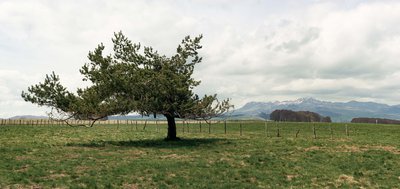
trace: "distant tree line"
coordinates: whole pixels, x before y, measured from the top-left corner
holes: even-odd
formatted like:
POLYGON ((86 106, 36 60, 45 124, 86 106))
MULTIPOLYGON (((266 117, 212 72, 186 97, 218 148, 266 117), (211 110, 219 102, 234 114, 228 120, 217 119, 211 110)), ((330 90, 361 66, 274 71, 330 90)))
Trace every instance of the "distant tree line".
POLYGON ((279 121, 298 122, 331 122, 331 118, 329 116, 325 117, 318 114, 318 113, 307 111, 300 111, 282 110, 274 110, 270 115, 270 119, 274 121, 279 121))
POLYGON ((358 118, 354 118, 350 121, 353 123, 365 123, 382 124, 400 124, 400 121, 399 120, 395 120, 379 118, 369 118, 362 117, 358 118))

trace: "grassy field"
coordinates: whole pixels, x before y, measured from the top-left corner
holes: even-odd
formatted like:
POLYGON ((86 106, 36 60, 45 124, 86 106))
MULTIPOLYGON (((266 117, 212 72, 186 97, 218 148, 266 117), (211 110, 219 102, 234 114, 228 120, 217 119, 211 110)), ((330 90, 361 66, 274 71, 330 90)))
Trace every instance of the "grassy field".
POLYGON ((183 141, 171 142, 162 141, 166 134, 166 126, 147 125, 145 131, 140 124, 137 130, 135 125, 100 125, 93 128, 74 128, 66 126, 0 126, 0 188, 400 188, 400 125, 382 125, 348 124, 346 133, 346 124, 316 124, 284 123, 278 124, 268 123, 267 128, 263 122, 246 122, 240 127, 240 123, 227 123, 227 134, 225 134, 224 124, 211 124, 210 135, 208 126, 203 124, 201 134, 199 124, 194 124, 184 127, 178 123, 178 134, 183 141), (280 137, 277 137, 278 128, 280 137))

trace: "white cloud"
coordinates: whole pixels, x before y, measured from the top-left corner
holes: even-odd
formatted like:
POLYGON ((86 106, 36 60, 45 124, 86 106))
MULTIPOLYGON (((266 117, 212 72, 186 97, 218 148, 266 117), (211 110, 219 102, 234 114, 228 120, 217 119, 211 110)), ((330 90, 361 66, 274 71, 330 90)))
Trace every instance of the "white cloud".
POLYGON ((2 106, 0 110, 0 117, 7 117, 18 114, 38 114, 36 106, 25 103, 19 96, 21 91, 43 79, 44 75, 54 71, 61 75, 61 81, 71 90, 84 85, 78 72, 79 68, 87 61, 86 56, 89 50, 93 50, 99 42, 104 42, 107 49, 111 50, 110 42, 113 32, 121 30, 132 40, 154 48, 165 54, 170 55, 184 36, 204 34, 203 47, 201 53, 204 57, 204 62, 196 67, 195 76, 203 82, 196 90, 199 94, 216 93, 225 98, 230 97, 238 107, 249 101, 258 100, 286 100, 306 96, 311 96, 327 100, 368 100, 387 103, 399 103, 397 95, 400 89, 395 82, 399 80, 400 66, 397 62, 400 58, 397 48, 400 44, 400 3, 395 1, 289 1, 193 1, 66 1, 62 2, 46 1, 15 1, 0 1, 0 102, 2 106), (16 107, 13 109, 3 108, 7 106, 16 107))
MULTIPOLYGON (((400 73, 398 61, 400 54, 396 52, 400 35, 400 3, 375 2, 371 3, 359 4, 355 7, 344 9, 330 3, 312 5, 301 14, 297 15, 289 14, 267 16, 263 25, 259 25, 252 33, 237 33, 222 46, 227 46, 231 53, 223 56, 225 61, 220 61, 216 67, 211 66, 207 69, 214 69, 212 73, 220 73, 222 80, 227 81, 224 85, 237 90, 235 95, 250 97, 243 100, 250 101, 256 98, 266 100, 310 96, 330 100, 343 99, 347 100, 356 99, 368 99, 373 101, 389 103, 398 103, 397 95, 386 95, 398 92, 399 86, 383 87, 397 80, 393 76, 400 73), (240 81, 244 73, 247 77, 246 82, 240 81), (264 80, 256 79, 258 77, 264 78, 264 80), (248 90, 254 91, 249 95, 248 90)), ((232 32, 221 33, 221 36, 233 36, 232 32)), ((219 53, 210 54, 210 56, 216 57, 219 53)))
POLYGON ((39 78, 37 74, 29 75, 13 70, 0 70, 0 117, 6 118, 15 115, 23 115, 27 113, 34 113, 43 115, 47 108, 38 108, 37 106, 33 106, 26 102, 24 102, 21 96, 22 89, 26 90, 26 83, 33 82, 38 82, 40 77, 39 78))

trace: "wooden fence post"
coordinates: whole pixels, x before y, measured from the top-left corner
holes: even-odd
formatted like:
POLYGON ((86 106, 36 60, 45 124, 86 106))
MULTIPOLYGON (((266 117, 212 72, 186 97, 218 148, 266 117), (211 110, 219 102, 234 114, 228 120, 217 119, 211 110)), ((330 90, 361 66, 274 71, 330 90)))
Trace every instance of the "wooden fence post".
POLYGON ((224 133, 227 134, 227 127, 226 120, 224 120, 224 133))
POLYGON ((240 136, 242 136, 242 123, 240 121, 240 136))
POLYGON ((268 124, 266 120, 264 123, 265 129, 265 133, 268 138, 268 124))
POLYGON ((282 136, 280 134, 279 124, 280 123, 276 122, 277 132, 277 137, 278 137, 282 136))
POLYGON ((147 125, 147 121, 146 119, 144 125, 143 130, 145 130, 147 125))
POLYGON ((316 139, 317 138, 315 126, 315 123, 313 123, 313 131, 314 139, 316 139))
POLYGON ((201 134, 202 131, 202 124, 200 119, 199 124, 199 130, 201 134))
POLYGON ((135 129, 137 132, 138 128, 138 121, 136 119, 135 124, 135 129))
POLYGON ((208 125, 209 134, 211 134, 211 122, 209 122, 208 125))
POLYGON ((349 136, 348 127, 348 126, 349 125, 345 124, 346 133, 347 137, 349 136))

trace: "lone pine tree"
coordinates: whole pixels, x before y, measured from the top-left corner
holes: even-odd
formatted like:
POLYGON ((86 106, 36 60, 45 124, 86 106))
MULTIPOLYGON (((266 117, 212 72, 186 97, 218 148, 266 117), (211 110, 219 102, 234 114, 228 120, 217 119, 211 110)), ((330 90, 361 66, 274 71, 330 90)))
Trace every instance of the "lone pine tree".
POLYGON ((28 87, 28 92, 22 91, 23 100, 42 106, 47 106, 53 108, 49 115, 64 115, 63 120, 74 119, 83 119, 92 121, 89 127, 93 126, 94 122, 110 115, 125 114, 136 112, 142 115, 164 115, 168 122, 168 129, 167 140, 177 140, 175 118, 192 119, 209 119, 227 112, 232 106, 227 99, 219 101, 216 94, 212 95, 206 95, 201 98, 192 91, 197 86, 201 83, 192 77, 195 65, 199 64, 202 60, 197 51, 203 47, 199 44, 202 36, 192 38, 188 36, 184 38, 173 56, 169 57, 160 54, 151 47, 141 47, 140 43, 134 44, 119 31, 113 38, 113 54, 103 55, 105 47, 102 43, 93 51, 88 54, 89 63, 84 64, 80 70, 84 81, 90 81, 91 85, 85 88, 78 88, 77 93, 69 92, 60 82, 59 76, 54 73, 46 76, 44 82, 28 87))

